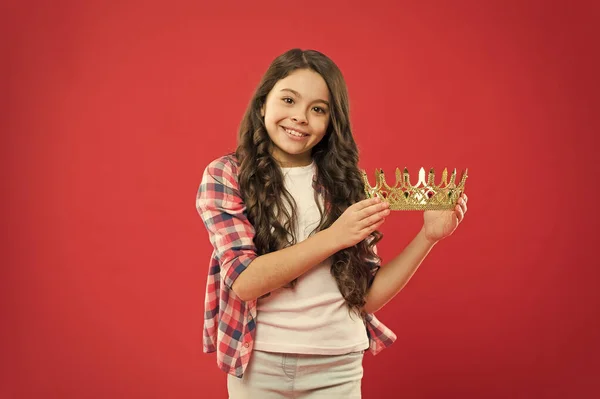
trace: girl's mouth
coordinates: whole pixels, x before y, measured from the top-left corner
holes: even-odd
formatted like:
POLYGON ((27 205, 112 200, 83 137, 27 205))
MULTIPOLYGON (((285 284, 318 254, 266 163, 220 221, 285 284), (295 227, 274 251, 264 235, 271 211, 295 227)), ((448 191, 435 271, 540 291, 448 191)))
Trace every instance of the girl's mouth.
POLYGON ((300 139, 308 136, 308 134, 303 133, 293 129, 287 128, 282 126, 282 128, 287 134, 293 138, 295 138, 300 139))

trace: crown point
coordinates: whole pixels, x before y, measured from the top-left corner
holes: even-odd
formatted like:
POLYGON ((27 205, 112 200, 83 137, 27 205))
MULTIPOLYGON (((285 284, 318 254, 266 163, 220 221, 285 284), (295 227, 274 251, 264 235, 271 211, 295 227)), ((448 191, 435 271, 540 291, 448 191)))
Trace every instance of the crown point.
POLYGON ((418 187, 420 183, 424 188, 427 184, 425 180, 425 171, 423 167, 421 167, 419 171, 419 175, 417 185, 418 187))

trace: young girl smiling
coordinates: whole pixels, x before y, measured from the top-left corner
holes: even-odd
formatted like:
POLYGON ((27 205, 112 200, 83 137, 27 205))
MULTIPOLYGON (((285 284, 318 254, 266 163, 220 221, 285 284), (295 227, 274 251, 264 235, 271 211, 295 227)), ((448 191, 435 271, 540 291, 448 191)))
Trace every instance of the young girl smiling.
POLYGON ((382 239, 378 229, 389 214, 388 203, 377 198, 366 199, 358 162, 358 150, 351 131, 346 83, 338 67, 326 56, 316 51, 295 49, 282 54, 273 61, 259 84, 240 126, 238 147, 234 153, 216 159, 205 168, 195 203, 214 249, 210 263, 205 302, 204 352, 217 352, 217 363, 228 375, 229 398, 361 398, 362 356, 366 348, 375 354, 395 341, 396 336, 373 315, 402 289, 436 243, 454 232, 467 210, 467 197, 463 194, 455 209, 446 211, 424 211, 424 227, 399 255, 381 269, 375 246, 382 239))

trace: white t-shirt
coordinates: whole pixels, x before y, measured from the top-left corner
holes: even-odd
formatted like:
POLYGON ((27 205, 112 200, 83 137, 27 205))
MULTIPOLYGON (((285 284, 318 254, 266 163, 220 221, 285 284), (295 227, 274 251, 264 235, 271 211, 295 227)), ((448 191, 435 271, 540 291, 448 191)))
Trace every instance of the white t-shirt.
MULTIPOLYGON (((365 324, 360 315, 349 310, 330 271, 331 259, 328 259, 298 278, 295 288, 280 288, 274 291, 267 297, 259 299, 257 305, 257 325, 254 349, 268 352, 337 355, 367 349, 369 345, 365 324)), ((285 186, 295 200, 297 208, 296 212, 298 219, 296 235, 296 242, 304 241, 318 225, 320 220, 320 215, 315 199, 312 185, 316 167, 314 163, 306 167, 282 168, 285 186)))

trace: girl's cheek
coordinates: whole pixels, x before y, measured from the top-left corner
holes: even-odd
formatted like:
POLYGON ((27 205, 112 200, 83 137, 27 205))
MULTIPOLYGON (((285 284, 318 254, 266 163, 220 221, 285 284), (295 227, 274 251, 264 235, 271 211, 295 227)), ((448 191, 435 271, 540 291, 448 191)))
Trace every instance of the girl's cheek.
POLYGON ((328 120, 326 121, 321 123, 321 129, 323 133, 325 133, 328 127, 328 120))

